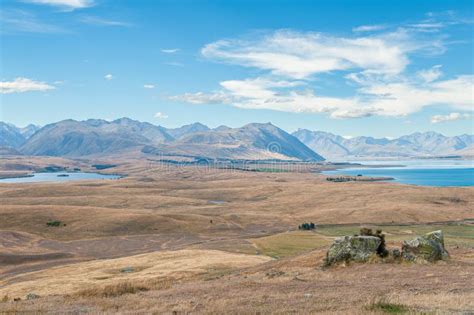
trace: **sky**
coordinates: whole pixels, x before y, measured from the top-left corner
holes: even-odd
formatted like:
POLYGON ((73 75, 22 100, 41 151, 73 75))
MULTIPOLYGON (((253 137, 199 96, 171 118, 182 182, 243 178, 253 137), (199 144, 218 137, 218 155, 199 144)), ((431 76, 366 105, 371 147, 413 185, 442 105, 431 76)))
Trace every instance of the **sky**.
POLYGON ((22 126, 32 123, 42 125, 70 118, 80 120, 91 118, 113 119, 127 117, 168 127, 175 127, 198 121, 212 127, 223 125, 238 127, 251 122, 270 122, 290 132, 301 128, 326 131, 346 136, 394 137, 415 132, 434 131, 450 136, 474 132, 474 1, 368 1, 228 0, 224 1, 184 0, 0 0, 0 120, 22 126))

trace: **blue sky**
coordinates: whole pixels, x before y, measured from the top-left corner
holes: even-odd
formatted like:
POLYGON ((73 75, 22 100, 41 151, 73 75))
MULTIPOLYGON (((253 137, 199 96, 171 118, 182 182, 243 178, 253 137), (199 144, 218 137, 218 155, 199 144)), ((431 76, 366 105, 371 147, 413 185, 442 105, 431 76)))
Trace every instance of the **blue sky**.
POLYGON ((187 1, 37 0, 1 0, 0 119, 21 126, 29 123, 44 124, 68 118, 79 119, 96 118, 113 119, 125 116, 170 127, 199 121, 213 127, 224 124, 234 128, 250 122, 271 122, 288 131, 304 128, 327 131, 348 136, 366 135, 394 137, 412 132, 433 130, 449 135, 474 133, 473 1, 187 1))

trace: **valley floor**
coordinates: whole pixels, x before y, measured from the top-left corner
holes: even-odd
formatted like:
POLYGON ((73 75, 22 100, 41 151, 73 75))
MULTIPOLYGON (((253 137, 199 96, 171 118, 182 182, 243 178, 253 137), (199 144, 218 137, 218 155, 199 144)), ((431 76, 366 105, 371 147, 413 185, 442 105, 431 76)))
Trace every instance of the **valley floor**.
MULTIPOLYGON (((124 179, 72 182, 57 184, 0 184, 0 313, 20 312, 75 313, 157 312, 234 313, 382 313, 388 310, 404 312, 463 313, 474 309, 474 188, 443 188, 421 187, 378 182, 327 182, 324 176, 306 172, 252 172, 166 165, 142 159, 114 161, 118 166, 100 172, 126 175, 124 179), (443 229, 451 259, 431 265, 385 263, 377 261, 367 264, 354 264, 326 269, 322 268, 322 260, 334 237, 356 233, 361 226, 380 227, 386 232, 389 247, 400 246, 402 240, 436 229, 443 229), (316 231, 298 231, 297 226, 304 222, 315 222, 316 231), (61 221, 61 226, 46 226, 48 221, 61 221), (28 293, 35 293, 39 298, 26 300, 28 293)), ((93 163, 60 159, 22 158, 15 161, 0 161, 0 172, 16 172, 24 166, 37 167, 54 163, 88 170, 93 163)))

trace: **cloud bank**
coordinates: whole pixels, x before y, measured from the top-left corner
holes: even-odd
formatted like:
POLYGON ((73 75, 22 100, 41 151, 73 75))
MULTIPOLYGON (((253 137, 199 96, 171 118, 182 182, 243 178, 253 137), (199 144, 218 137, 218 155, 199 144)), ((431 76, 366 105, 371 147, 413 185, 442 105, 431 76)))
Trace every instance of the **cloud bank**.
MULTIPOLYGON (((430 32, 426 35, 425 29, 440 29, 444 24, 424 22, 371 35, 344 37, 312 32, 303 32, 280 30, 248 38, 224 39, 205 45, 200 52, 204 57, 217 62, 260 70, 261 76, 246 79, 221 81, 219 90, 212 92, 187 93, 171 97, 171 99, 195 104, 226 104, 241 108, 266 109, 289 112, 327 113, 331 118, 358 118, 372 116, 405 116, 419 111, 428 106, 442 105, 463 111, 469 111, 473 109, 474 81, 474 74, 457 75, 444 80, 440 65, 435 65, 429 68, 416 71, 407 71, 414 56, 424 57, 443 54, 446 50, 444 37, 437 33, 430 32), (335 77, 345 86, 353 89, 353 95, 345 97, 324 94, 324 89, 315 90, 312 85, 324 75, 335 77)), ((379 26, 364 26, 354 29, 358 32, 366 32, 383 29, 379 26)))

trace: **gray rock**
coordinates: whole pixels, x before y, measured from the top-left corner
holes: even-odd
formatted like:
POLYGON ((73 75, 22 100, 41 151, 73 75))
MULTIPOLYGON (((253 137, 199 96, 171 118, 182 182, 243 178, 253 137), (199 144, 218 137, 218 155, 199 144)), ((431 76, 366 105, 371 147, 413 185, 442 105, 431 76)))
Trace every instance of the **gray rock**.
POLYGON ((337 262, 348 261, 365 262, 372 256, 376 255, 377 249, 381 244, 381 240, 379 237, 371 236, 344 236, 346 237, 337 238, 328 250, 326 258, 326 265, 331 265, 337 263, 337 262))
POLYGON ((29 300, 31 300, 38 299, 40 296, 34 293, 30 293, 26 295, 26 299, 29 300))
POLYGON ((449 257, 448 253, 444 247, 444 236, 442 230, 432 232, 428 233, 423 236, 419 236, 414 239, 403 242, 402 249, 402 256, 405 260, 412 261, 424 261, 433 262, 445 259, 449 257))
POLYGON ((400 258, 401 256, 401 251, 397 248, 391 250, 391 255, 395 258, 400 258))
POLYGON ((136 270, 132 267, 126 267, 122 269, 121 268, 120 272, 125 273, 131 273, 135 271, 136 270))

